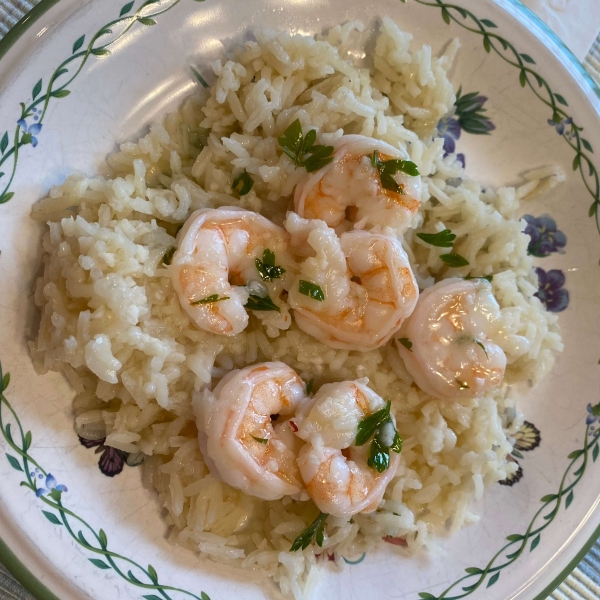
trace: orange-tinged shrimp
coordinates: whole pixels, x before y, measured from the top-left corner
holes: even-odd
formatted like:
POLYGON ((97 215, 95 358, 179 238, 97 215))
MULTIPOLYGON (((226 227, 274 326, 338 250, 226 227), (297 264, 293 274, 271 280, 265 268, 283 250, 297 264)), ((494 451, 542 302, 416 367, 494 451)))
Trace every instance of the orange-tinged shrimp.
POLYGON ((409 160, 407 153, 384 142, 360 135, 345 135, 335 142, 334 161, 315 173, 309 174, 297 186, 295 192, 295 210, 302 218, 323 220, 339 233, 353 228, 368 229, 374 226, 391 227, 399 234, 408 229, 420 206, 422 185, 420 176, 412 176, 402 173, 395 174, 394 178, 402 193, 383 188, 379 172, 370 161, 376 150, 381 161, 393 159, 409 160))
POLYGON ((215 333, 230 336, 241 332, 248 325, 248 316, 245 306, 251 294, 267 296, 280 310, 256 311, 257 316, 268 326, 278 329, 287 329, 292 322, 287 306, 279 299, 284 287, 284 278, 291 278, 290 266, 293 262, 288 253, 288 233, 261 215, 250 211, 230 207, 217 209, 201 209, 192 214, 178 235, 178 246, 169 268, 174 288, 179 296, 181 305, 199 328, 215 333), (265 250, 273 252, 278 266, 287 267, 286 272, 279 277, 264 281, 256 264, 256 259, 261 259, 265 250))
POLYGON ((353 350, 369 350, 382 346, 395 334, 414 308, 418 298, 418 288, 406 254, 398 240, 388 236, 361 231, 345 232, 339 238, 334 230, 319 221, 308 221, 301 219, 292 213, 288 217, 286 226, 292 235, 292 242, 312 249, 315 255, 306 259, 301 265, 297 281, 289 289, 289 302, 295 312, 296 323, 304 331, 330 347, 353 350), (306 286, 303 282, 319 287, 324 297, 320 300, 304 293, 306 286))
MULTIPOLYGON (((309 495, 322 512, 340 517, 349 517, 358 513, 369 513, 377 509, 388 484, 394 477, 399 463, 400 456, 391 450, 389 468, 380 473, 368 465, 369 444, 357 447, 355 443, 359 424, 364 418, 385 407, 383 399, 359 380, 323 385, 315 395, 312 401, 303 407, 294 421, 298 427, 297 435, 307 443, 299 452, 298 464, 309 495)), ((395 433, 395 423, 392 415, 389 420, 395 433)))
POLYGON ((304 384, 295 371, 283 363, 274 362, 258 364, 228 373, 212 392, 195 393, 194 406, 197 417, 200 444, 212 475, 248 494, 267 500, 275 500, 287 495, 300 496, 304 488, 296 463, 299 441, 293 434, 289 420, 306 398, 304 384))
POLYGON ((415 309, 398 334, 397 348, 410 374, 421 389, 432 396, 444 398, 479 396, 499 385, 503 379, 507 360, 504 351, 489 338, 498 330, 499 306, 492 292, 490 283, 485 280, 467 280, 452 278, 440 282, 423 291, 415 309))

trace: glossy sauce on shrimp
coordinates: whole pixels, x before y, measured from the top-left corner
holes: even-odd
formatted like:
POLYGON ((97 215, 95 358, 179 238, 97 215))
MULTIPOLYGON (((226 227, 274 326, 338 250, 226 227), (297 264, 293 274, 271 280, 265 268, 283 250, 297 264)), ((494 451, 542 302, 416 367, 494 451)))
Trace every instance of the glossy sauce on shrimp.
MULTIPOLYGON (((298 427, 297 435, 306 442, 300 451, 298 459, 301 474, 311 498, 322 512, 339 517, 349 517, 358 513, 370 513, 378 508, 388 483, 394 478, 401 456, 391 451, 389 468, 380 473, 367 464, 369 453, 369 445, 357 447, 355 443, 359 424, 364 418, 383 408, 387 403, 361 380, 322 385, 311 401, 303 407, 294 421, 298 427)), ((392 416, 391 423, 396 426, 392 416)))
POLYGON ((300 441, 294 436, 289 420, 306 398, 304 384, 292 368, 279 361, 259 364, 233 371, 224 377, 213 392, 195 393, 194 406, 197 417, 200 444, 207 464, 213 476, 246 493, 266 500, 275 500, 287 495, 302 497, 303 486, 296 461, 300 441))
POLYGON ((499 306, 493 294, 490 283, 483 279, 467 280, 454 278, 441 281, 422 292, 414 312, 398 333, 397 347, 407 369, 419 387, 431 396, 445 398, 479 396, 500 384, 503 378, 507 360, 504 351, 489 337, 499 330, 496 324, 501 316, 499 306))
POLYGON ((286 226, 292 235, 292 244, 302 248, 304 252, 313 254, 300 267, 300 273, 289 291, 290 305, 294 308, 296 324, 304 331, 330 347, 353 350, 367 350, 380 347, 394 335, 413 310, 418 298, 418 288, 406 254, 398 240, 388 236, 361 231, 346 232, 339 236, 321 221, 306 221, 293 214, 289 214, 286 226), (320 300, 303 292, 302 282, 317 285, 324 295, 320 300))
POLYGON ((217 209, 201 209, 191 215, 178 235, 178 246, 169 268, 174 288, 180 299, 181 306, 199 328, 221 335, 234 335, 246 328, 249 318, 245 306, 255 287, 263 298, 268 297, 279 310, 257 311, 257 315, 266 325, 278 329, 287 329, 292 321, 286 305, 280 299, 285 275, 265 281, 256 267, 256 260, 261 258, 265 250, 273 252, 279 265, 287 266, 287 277, 291 276, 289 266, 293 263, 288 254, 288 233, 256 212, 231 207, 217 209))
POLYGON ((323 220, 339 233, 354 228, 369 229, 375 226, 393 228, 399 235, 408 229, 420 206, 422 187, 421 176, 410 176, 404 173, 395 173, 394 178, 400 189, 400 193, 384 188, 378 169, 373 164, 372 157, 377 151, 379 160, 384 161, 392 159, 409 160, 407 153, 382 141, 359 135, 344 135, 335 144, 335 161, 313 174, 309 174, 296 187, 294 200, 296 212, 303 218, 323 220))

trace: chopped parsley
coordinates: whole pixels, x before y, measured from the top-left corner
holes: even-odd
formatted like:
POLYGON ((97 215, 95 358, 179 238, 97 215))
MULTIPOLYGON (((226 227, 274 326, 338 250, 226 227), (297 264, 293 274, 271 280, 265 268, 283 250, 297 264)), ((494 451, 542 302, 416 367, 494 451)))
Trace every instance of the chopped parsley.
POLYGON ((269 296, 263 297, 265 298, 255 295, 250 295, 245 307, 250 310, 259 311, 272 311, 281 312, 281 309, 273 302, 269 296))
POLYGON ((265 438, 260 438, 253 435, 251 437, 256 441, 262 444, 267 444, 269 440, 265 438))
POLYGON ((245 169, 241 174, 234 178, 232 186, 232 189, 238 189, 240 197, 248 194, 251 190, 254 184, 253 180, 245 169))
POLYGON ((400 454, 402 448, 402 439, 394 427, 394 437, 391 446, 386 445, 381 435, 382 429, 389 424, 393 427, 393 424, 390 416, 391 402, 388 400, 385 407, 361 420, 358 426, 358 430, 355 442, 355 446, 362 446, 372 439, 367 463, 370 467, 381 473, 389 468, 390 460, 390 450, 400 454))
POLYGON ((456 237, 449 229, 445 229, 442 231, 434 234, 420 233, 417 234, 417 237, 423 241, 428 244, 436 247, 447 248, 451 248, 456 237))
POLYGON ((311 130, 304 136, 302 132, 302 127, 299 119, 296 119, 285 131, 283 136, 279 137, 278 141, 283 151, 294 163, 296 167, 300 167, 304 166, 308 172, 315 172, 333 161, 333 157, 334 147, 315 144, 316 138, 316 130, 311 130), (311 156, 306 157, 307 153, 311 156))
POLYGON ((299 292, 304 295, 308 296, 313 299, 319 301, 324 301, 325 297, 324 293, 321 287, 311 282, 300 280, 299 283, 299 292))
POLYGON ((228 297, 221 297, 220 298, 218 294, 214 294, 199 300, 194 301, 190 301, 191 306, 192 305, 198 305, 209 304, 227 300, 230 298, 228 297))
POLYGON ((393 192, 401 194, 405 193, 403 187, 398 184, 393 177, 397 172, 402 172, 411 176, 418 176, 419 172, 416 164, 410 161, 395 159, 385 161, 381 161, 379 157, 379 153, 376 149, 371 157, 371 164, 378 170, 380 177, 382 187, 393 192))
POLYGON ((484 344, 480 341, 476 339, 475 342, 483 351, 485 354, 487 359, 489 360, 489 356, 484 344))
POLYGON ((493 275, 489 275, 487 276, 467 276, 463 277, 463 279, 468 280, 473 280, 482 279, 487 281, 491 283, 493 279, 493 275))
POLYGON ((270 249, 264 249, 262 260, 258 258, 255 259, 255 264, 260 276, 263 281, 271 282, 272 280, 280 278, 286 271, 286 270, 275 264, 275 255, 270 249))
POLYGON ((171 265, 172 260, 176 249, 175 247, 170 247, 164 255, 162 261, 164 265, 171 265))
POLYGON ((457 268, 469 265, 469 261, 462 256, 456 253, 449 253, 440 255, 440 259, 448 266, 452 268, 457 268))
POLYGON ((312 379, 307 383, 306 388, 306 395, 309 396, 312 394, 314 383, 314 379, 312 379))
POLYGON ((412 347, 413 345, 411 341, 407 338, 399 338, 398 341, 403 346, 408 350, 411 352, 412 352, 412 347))
POLYGON ((324 540, 324 525, 329 515, 321 512, 319 515, 308 528, 303 531, 294 541, 290 549, 291 553, 300 549, 304 550, 309 546, 314 538, 318 546, 321 547, 324 540))

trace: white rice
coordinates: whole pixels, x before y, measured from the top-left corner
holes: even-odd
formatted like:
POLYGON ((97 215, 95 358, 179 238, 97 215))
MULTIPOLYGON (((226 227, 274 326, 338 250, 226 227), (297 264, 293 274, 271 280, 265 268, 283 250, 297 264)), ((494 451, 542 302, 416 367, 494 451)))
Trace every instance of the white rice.
POLYGON ((468 179, 454 155, 443 158, 442 140, 434 138, 436 122, 451 112, 456 98, 447 74, 459 46, 453 43, 442 57, 433 57, 430 47, 410 49, 412 36, 384 18, 370 69, 356 67, 345 51, 360 23, 335 27, 322 39, 261 31, 230 58, 212 64, 216 80, 209 93, 198 93, 136 143, 126 143, 107 160, 115 175, 112 179, 74 174, 33 208, 33 218, 50 222, 43 240, 45 273, 37 282, 35 300, 42 313, 40 331, 30 350, 40 371, 62 370, 77 392, 74 404, 77 433, 128 452, 145 453, 144 482, 155 489, 168 512, 169 540, 220 561, 267 572, 289 597, 307 598, 318 577, 317 564, 330 554, 339 568, 379 543, 383 536, 404 537, 406 548, 387 544, 389 551, 403 553, 435 548, 435 537, 477 520, 468 508, 487 486, 514 472, 515 464, 505 459, 511 448, 509 438, 523 421, 514 408, 515 383, 536 384, 551 368, 554 354, 563 349, 556 319, 533 295, 537 290, 518 204, 529 196, 544 192, 565 178, 558 169, 540 169, 530 173, 522 187, 493 190, 468 179), (298 117, 305 128, 317 128, 319 143, 328 143, 345 133, 361 133, 406 149, 424 177, 425 197, 413 231, 405 235, 405 245, 422 288, 445 276, 493 275, 493 289, 502 311, 508 364, 504 386, 488 397, 440 402, 417 390, 392 344, 364 353, 329 349, 294 326, 283 333, 268 331, 252 316, 248 329, 233 338, 221 337, 196 329, 180 306, 161 259, 175 243, 176 227, 198 208, 236 205, 259 212, 281 224, 295 185, 303 174, 282 153, 276 139, 298 117), (398 471, 377 512, 348 519, 328 518, 324 545, 289 554, 291 542, 316 517, 315 505, 285 499, 269 503, 243 494, 211 477, 199 449, 190 396, 233 369, 264 360, 283 360, 314 384, 368 377, 375 392, 391 400, 404 446, 398 471), (424 244, 414 235, 418 230, 437 231, 448 228, 458 235, 455 251, 466 257, 471 266, 451 271, 439 261, 440 249, 424 244), (239 200, 231 190, 233 178, 245 168, 256 182, 251 192, 239 200), (520 347, 517 336, 526 336, 531 348, 520 347))

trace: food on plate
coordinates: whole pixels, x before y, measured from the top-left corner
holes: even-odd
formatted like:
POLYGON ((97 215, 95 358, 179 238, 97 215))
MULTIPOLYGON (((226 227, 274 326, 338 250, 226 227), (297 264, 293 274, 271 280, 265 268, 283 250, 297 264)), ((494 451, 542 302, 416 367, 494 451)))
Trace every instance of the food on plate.
POLYGON ((299 599, 309 594, 324 555, 340 566, 377 546, 406 554, 434 548, 439 535, 455 532, 478 519, 471 506, 489 485, 513 475, 518 466, 508 458, 527 407, 527 391, 547 374, 562 345, 557 319, 539 300, 521 205, 533 188, 549 188, 560 179, 556 168, 538 168, 533 183, 496 189, 479 184, 455 153, 447 154, 435 125, 453 113, 456 94, 448 75, 459 46, 454 42, 437 58, 428 46, 411 48, 411 36, 385 17, 371 47, 362 24, 353 21, 316 37, 261 30, 227 56, 213 62, 209 90, 199 90, 136 142, 125 142, 108 159, 111 178, 74 173, 34 207, 33 217, 48 224, 43 239, 44 272, 36 284, 35 300, 41 311, 40 329, 30 351, 39 371, 62 371, 74 388, 75 431, 85 440, 100 440, 124 453, 144 454, 143 483, 156 491, 166 514, 168 540, 216 560, 268 573, 286 595, 299 599), (357 44, 375 48, 361 65, 349 50, 357 44))
MULTIPOLYGON (((399 334, 397 348, 408 371, 420 388, 434 397, 447 398, 483 395, 487 391, 499 386, 503 380, 507 359, 500 345, 503 333, 499 306, 493 294, 491 283, 484 279, 467 280, 450 278, 441 281, 426 289, 421 296, 415 310, 405 322, 399 334)), ((519 336, 519 341, 525 348, 529 344, 524 336, 519 336)))
POLYGON ((298 428, 297 436, 306 442, 300 450, 297 461, 309 495, 321 512, 336 517, 348 518, 358 513, 371 513, 378 508, 388 483, 394 478, 399 462, 402 442, 396 431, 394 418, 390 413, 389 405, 363 382, 359 381, 324 384, 308 405, 302 406, 293 421, 298 428))
POLYGON ((289 216, 288 225, 294 240, 298 240, 299 229, 304 228, 308 233, 306 243, 312 248, 314 256, 307 257, 300 265, 297 280, 289 292, 289 304, 294 309, 295 321, 299 328, 332 348, 352 350, 367 350, 381 347, 397 332, 406 317, 412 313, 418 297, 418 288, 407 256, 399 240, 395 237, 359 230, 345 232, 338 237, 334 229, 328 228, 323 221, 306 221, 289 216))
POLYGON ((203 393, 197 393, 194 400, 201 446, 206 463, 212 475, 234 487, 251 495, 268 500, 276 500, 286 496, 302 496, 303 486, 301 482, 297 462, 298 448, 292 427, 287 417, 294 417, 305 398, 305 385, 296 373, 284 363, 267 362, 231 372, 222 379, 212 393, 205 389, 203 393))

